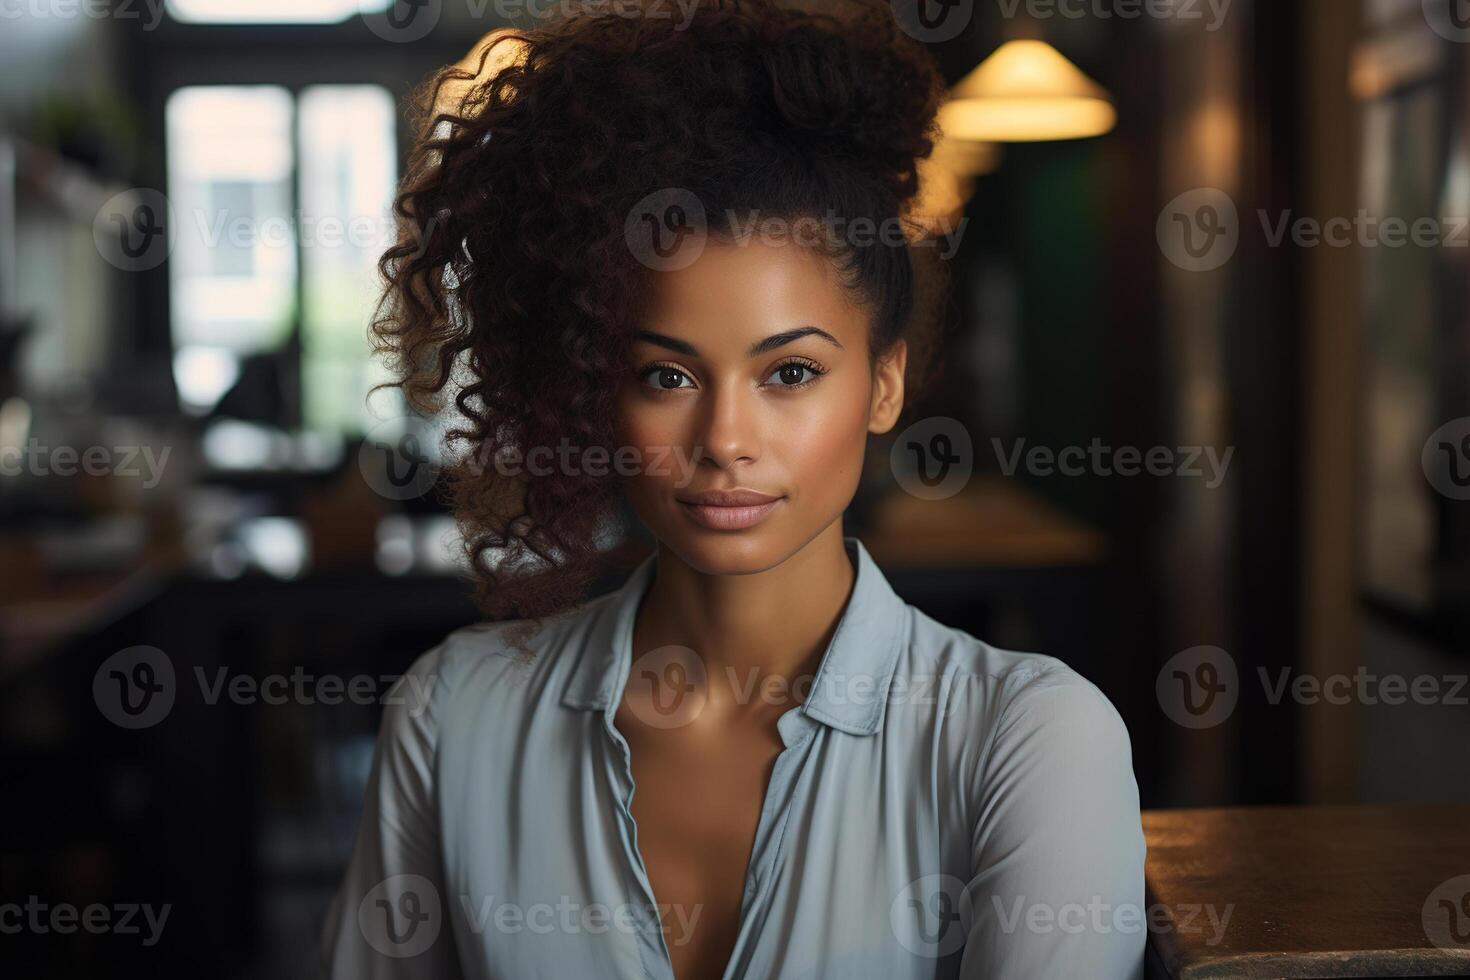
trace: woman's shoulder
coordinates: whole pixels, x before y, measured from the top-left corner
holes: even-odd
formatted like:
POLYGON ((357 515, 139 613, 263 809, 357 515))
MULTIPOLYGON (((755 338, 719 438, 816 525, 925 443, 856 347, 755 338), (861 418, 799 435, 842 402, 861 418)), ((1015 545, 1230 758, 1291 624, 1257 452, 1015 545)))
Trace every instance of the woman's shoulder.
POLYGON ((940 677, 929 713, 913 710, 902 713, 909 726, 936 744, 946 783, 962 796, 966 833, 984 824, 984 837, 1003 849, 1015 840, 1045 840, 1047 847, 1076 847, 1079 839, 1141 865, 1143 850, 1131 738, 1120 712, 1094 682, 1055 655, 997 646, 917 613, 907 655, 900 660, 913 675, 940 677))
POLYGON ((1014 742, 1029 740, 1034 746, 1068 752, 1080 741, 1090 742, 1099 750, 1131 756, 1131 745, 1125 724, 1115 706, 1094 682, 1056 656, 1034 651, 1010 649, 991 644, 959 628, 947 626, 913 608, 905 657, 900 657, 901 680, 916 689, 925 686, 942 693, 946 727, 988 755, 1006 751, 1014 742))
POLYGON ((908 606, 910 629, 904 645, 905 656, 900 658, 900 669, 913 676, 932 675, 983 693, 993 700, 1029 699, 1045 691, 1070 690, 1073 697, 1098 697, 1107 700, 1093 683, 1058 657, 1040 652, 1011 649, 989 643, 962 629, 941 623, 914 607, 908 606))
POLYGON ((534 620, 509 620, 473 623, 453 630, 431 648, 417 655, 385 700, 385 726, 405 720, 389 715, 397 706, 399 716, 411 713, 422 727, 435 732, 463 717, 471 709, 501 713, 532 710, 541 693, 559 693, 586 649, 596 643, 611 596, 601 596, 557 614, 534 620))

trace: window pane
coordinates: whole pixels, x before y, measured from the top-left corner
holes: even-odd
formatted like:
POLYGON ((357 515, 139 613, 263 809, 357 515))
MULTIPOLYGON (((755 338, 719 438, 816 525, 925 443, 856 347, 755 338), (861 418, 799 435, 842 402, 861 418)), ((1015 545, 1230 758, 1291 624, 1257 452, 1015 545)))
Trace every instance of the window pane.
POLYGON ((175 351, 175 378, 185 409, 200 413, 212 407, 236 376, 242 356, 279 347, 289 333, 295 298, 295 235, 291 216, 291 178, 293 167, 291 96, 283 87, 184 87, 171 95, 166 106, 168 193, 179 235, 170 262, 171 320, 175 351))
POLYGON ((303 413, 306 426, 356 435, 383 416, 391 391, 374 396, 375 415, 368 415, 366 401, 370 387, 388 378, 379 360, 370 357, 368 327, 380 288, 375 262, 394 239, 391 206, 397 175, 394 100, 385 88, 367 85, 331 86, 305 88, 299 100, 300 191, 303 280, 303 413))
POLYGON ((213 23, 336 23, 361 13, 374 13, 386 9, 393 0, 168 0, 167 8, 171 17, 182 22, 213 23))

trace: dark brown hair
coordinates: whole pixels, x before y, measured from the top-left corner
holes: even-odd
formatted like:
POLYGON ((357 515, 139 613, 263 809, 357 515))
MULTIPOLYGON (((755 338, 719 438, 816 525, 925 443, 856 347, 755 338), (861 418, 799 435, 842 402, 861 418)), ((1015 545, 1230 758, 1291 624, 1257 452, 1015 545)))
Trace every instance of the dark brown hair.
MULTIPOLYGON (((419 136, 396 198, 399 239, 379 260, 387 284, 373 327, 377 350, 390 356, 398 383, 416 410, 437 410, 450 390, 463 421, 449 433, 459 463, 449 474, 454 507, 476 575, 480 604, 490 618, 539 618, 577 603, 599 571, 599 548, 617 511, 619 477, 572 472, 506 475, 492 461, 539 446, 613 450, 615 393, 628 370, 627 339, 657 275, 635 255, 624 232, 628 214, 652 193, 676 189, 701 203, 710 236, 728 241, 735 233, 727 216, 861 218, 881 224, 903 221, 918 188, 917 162, 932 151, 943 82, 927 50, 899 30, 885 1, 854 0, 840 13, 804 13, 768 0, 712 0, 699 4, 686 26, 667 3, 639 13, 581 12, 506 34, 481 56, 479 74, 451 66, 435 74, 413 97, 419 136), (501 68, 485 76, 485 55, 504 56, 504 44, 515 52, 501 68), (444 95, 456 86, 468 93, 446 107, 444 95)), ((923 250, 879 237, 856 244, 849 238, 823 250, 845 274, 844 281, 871 316, 873 359, 907 336, 911 383, 923 382, 948 274, 915 266, 923 250)))

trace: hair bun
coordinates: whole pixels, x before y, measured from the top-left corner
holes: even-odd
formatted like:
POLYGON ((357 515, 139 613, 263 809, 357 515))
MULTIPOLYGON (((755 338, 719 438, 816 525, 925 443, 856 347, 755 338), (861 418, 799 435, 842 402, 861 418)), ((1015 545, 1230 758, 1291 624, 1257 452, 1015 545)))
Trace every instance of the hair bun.
POLYGON ((805 21, 779 33, 768 51, 767 64, 776 118, 814 154, 827 154, 887 179, 900 202, 917 192, 916 164, 931 152, 938 137, 936 114, 944 95, 943 83, 923 45, 897 30, 886 4, 864 4, 855 19, 843 22, 840 31, 822 30, 805 21))

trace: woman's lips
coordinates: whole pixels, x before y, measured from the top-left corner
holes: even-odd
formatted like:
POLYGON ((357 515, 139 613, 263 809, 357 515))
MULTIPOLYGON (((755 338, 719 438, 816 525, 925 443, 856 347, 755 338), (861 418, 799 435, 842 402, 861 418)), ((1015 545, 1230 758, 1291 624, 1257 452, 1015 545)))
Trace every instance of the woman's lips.
POLYGON ((697 523, 714 530, 738 530, 751 527, 763 520, 784 498, 775 498, 762 503, 754 504, 720 505, 687 501, 680 501, 681 505, 697 523))

